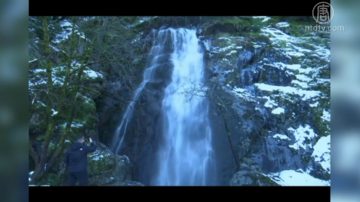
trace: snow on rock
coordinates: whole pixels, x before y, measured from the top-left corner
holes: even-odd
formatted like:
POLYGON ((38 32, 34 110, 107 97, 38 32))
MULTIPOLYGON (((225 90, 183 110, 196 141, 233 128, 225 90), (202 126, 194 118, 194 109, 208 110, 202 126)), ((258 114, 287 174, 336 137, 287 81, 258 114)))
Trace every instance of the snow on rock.
POLYGON ((304 89, 307 89, 309 87, 307 83, 306 82, 302 82, 297 80, 292 80, 292 82, 291 83, 295 85, 297 85, 304 89))
POLYGON ((273 137, 273 138, 278 139, 291 141, 291 139, 285 135, 279 134, 275 134, 273 137))
POLYGON ((268 108, 272 108, 278 105, 277 104, 277 103, 269 97, 267 96, 265 96, 261 97, 267 99, 267 102, 263 105, 268 108))
POLYGON ((311 82, 309 81, 313 80, 308 77, 304 75, 300 74, 299 74, 295 76, 297 77, 296 78, 301 81, 307 82, 311 82))
POLYGON ((280 114, 284 113, 285 109, 284 111, 284 108, 279 107, 277 108, 271 111, 273 112, 270 113, 275 114, 280 114))
POLYGON ((300 171, 302 170, 297 171, 293 170, 285 170, 277 173, 267 174, 268 175, 262 174, 269 177, 274 181, 280 185, 283 186, 330 186, 330 182, 328 181, 318 179, 313 177, 307 173, 300 171))
POLYGON ((298 71, 301 74, 308 74, 313 71, 317 71, 315 69, 311 68, 301 68, 303 67, 299 64, 287 64, 280 62, 277 62, 273 63, 273 66, 278 68, 282 70, 286 70, 286 69, 294 71, 298 71))
POLYGON ((319 106, 319 102, 317 100, 315 103, 311 104, 308 105, 311 107, 318 107, 319 106))
POLYGON ((305 125, 305 127, 301 126, 300 126, 296 129, 295 129, 291 127, 287 130, 294 132, 295 139, 295 143, 292 145, 290 145, 288 146, 296 150, 300 149, 301 146, 305 151, 307 146, 308 147, 312 148, 312 145, 310 144, 305 143, 306 140, 310 140, 314 139, 317 135, 309 125, 305 125))
POLYGON ((71 67, 74 67, 72 68, 77 69, 81 67, 81 62, 80 64, 77 60, 73 60, 71 63, 71 67))
POLYGON ((103 76, 99 73, 95 71, 91 70, 84 70, 84 72, 88 77, 93 78, 100 78, 98 77, 102 78, 103 76))
POLYGON ((325 121, 328 121, 329 123, 330 119, 330 113, 324 109, 323 110, 323 114, 321 118, 325 121))
POLYGON ((304 90, 288 86, 278 86, 270 85, 262 83, 255 83, 257 84, 253 84, 261 90, 266 91, 273 91, 277 90, 283 93, 288 94, 296 94, 301 96, 303 101, 307 100, 311 98, 319 96, 321 92, 319 91, 304 90))
POLYGON ((290 27, 290 24, 287 22, 280 22, 278 23, 274 26, 281 28, 290 27))
POLYGON ((98 149, 99 150, 97 150, 94 152, 89 154, 89 157, 93 160, 97 161, 102 159, 111 155, 110 153, 106 152, 103 151, 98 149))
POLYGON ((242 93, 246 91, 246 89, 244 89, 236 87, 233 89, 235 91, 233 92, 242 93))
POLYGON ((263 34, 269 37, 273 44, 276 44, 282 41, 285 41, 293 43, 300 43, 305 41, 297 37, 293 37, 288 35, 277 29, 275 28, 265 27, 261 29, 262 34, 263 34))
POLYGON ((262 22, 265 22, 271 19, 270 17, 264 16, 253 16, 253 18, 258 19, 263 19, 262 22))
POLYGON ((312 154, 312 157, 314 157, 315 161, 320 163, 321 166, 326 170, 330 172, 330 157, 331 159, 330 150, 330 135, 323 137, 322 136, 314 146, 314 150, 312 154))

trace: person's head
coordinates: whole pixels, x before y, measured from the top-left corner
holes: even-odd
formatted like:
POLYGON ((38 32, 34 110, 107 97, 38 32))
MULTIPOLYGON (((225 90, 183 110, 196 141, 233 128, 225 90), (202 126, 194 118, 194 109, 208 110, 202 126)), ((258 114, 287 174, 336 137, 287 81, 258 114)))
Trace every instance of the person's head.
POLYGON ((78 136, 77 137, 77 142, 84 143, 85 141, 85 140, 84 136, 80 135, 78 136))

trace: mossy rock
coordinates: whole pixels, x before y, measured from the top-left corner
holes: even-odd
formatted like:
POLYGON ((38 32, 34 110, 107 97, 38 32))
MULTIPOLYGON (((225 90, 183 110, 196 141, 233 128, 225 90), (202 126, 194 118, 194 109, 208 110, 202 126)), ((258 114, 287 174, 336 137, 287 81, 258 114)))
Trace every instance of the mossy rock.
POLYGON ((110 185, 114 183, 130 181, 131 179, 131 164, 129 158, 126 156, 120 156, 114 155, 106 146, 99 144, 97 150, 93 153, 89 154, 88 164, 89 176, 89 181, 90 185, 110 185))
POLYGON ((247 171, 240 171, 236 173, 235 174, 231 180, 230 185, 231 186, 281 186, 275 182, 269 177, 268 177, 263 174, 257 172, 247 171))

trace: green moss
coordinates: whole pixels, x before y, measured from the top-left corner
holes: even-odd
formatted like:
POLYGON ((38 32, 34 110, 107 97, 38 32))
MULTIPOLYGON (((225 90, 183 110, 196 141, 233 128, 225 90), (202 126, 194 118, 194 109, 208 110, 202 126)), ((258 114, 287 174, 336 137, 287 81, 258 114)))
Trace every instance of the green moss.
POLYGON ((57 148, 55 144, 51 142, 50 141, 49 148, 50 151, 56 150, 54 149, 57 148))
POLYGON ((317 108, 313 110, 313 124, 314 132, 319 135, 318 139, 319 138, 322 136, 325 136, 330 135, 330 131, 328 127, 329 123, 328 122, 323 120, 322 118, 323 112, 323 108, 317 107, 317 108))
POLYGON ((262 26, 264 26, 259 19, 254 19, 253 17, 247 16, 236 16, 232 17, 219 17, 216 19, 216 23, 218 23, 222 25, 233 25, 236 29, 237 31, 242 32, 244 32, 239 35, 243 35, 246 32, 259 32, 262 26))
POLYGON ((89 154, 89 173, 93 174, 94 175, 100 175, 105 171, 114 170, 116 166, 116 161, 115 156, 109 156, 108 153, 104 152, 101 152, 95 156, 95 154, 89 154))
POLYGON ((289 148, 292 153, 293 154, 297 154, 298 152, 299 151, 291 147, 289 147, 289 148))
POLYGON ((251 179, 252 179, 252 184, 246 185, 243 186, 281 186, 275 182, 269 177, 263 175, 259 173, 249 173, 245 175, 245 176, 251 179))
POLYGON ((230 40, 228 39, 220 39, 213 41, 213 45, 212 43, 213 46, 226 47, 232 44, 230 40))
POLYGON ((287 46, 287 41, 280 41, 279 46, 279 47, 284 48, 288 47, 287 46))
POLYGON ((63 179, 56 174, 54 173, 49 173, 43 177, 37 184, 38 185, 45 185, 56 186, 60 186, 62 183, 63 179))
POLYGON ((263 176, 260 176, 261 181, 269 186, 280 186, 280 185, 273 181, 270 177, 265 176, 261 175, 263 176))
POLYGON ((45 135, 40 135, 38 136, 37 136, 36 140, 39 141, 44 141, 45 139, 45 135))
POLYGON ((297 45, 303 48, 311 50, 315 50, 316 48, 310 43, 298 43, 297 45))
POLYGON ((320 70, 320 74, 319 74, 321 78, 330 79, 330 74, 331 76, 330 70, 330 66, 329 66, 325 68, 323 68, 320 70))
POLYGON ((305 155, 304 154, 301 158, 302 161, 305 165, 309 163, 311 159, 311 156, 305 155))
POLYGON ((261 34, 257 32, 252 32, 252 34, 250 35, 254 41, 262 42, 268 44, 270 44, 270 40, 269 37, 263 34, 261 34))

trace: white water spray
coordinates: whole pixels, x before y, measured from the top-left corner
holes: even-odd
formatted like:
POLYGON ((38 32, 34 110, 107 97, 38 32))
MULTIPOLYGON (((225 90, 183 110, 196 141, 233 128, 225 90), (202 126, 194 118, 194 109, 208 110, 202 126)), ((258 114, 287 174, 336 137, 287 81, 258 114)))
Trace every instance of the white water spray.
POLYGON ((117 154, 120 150, 127 132, 127 127, 133 115, 133 110, 140 95, 147 83, 160 78, 156 78, 156 74, 162 66, 164 60, 170 52, 169 58, 172 64, 169 68, 173 68, 171 82, 165 90, 165 96, 163 101, 162 112, 164 119, 161 123, 163 130, 163 140, 159 149, 156 161, 156 166, 158 172, 154 173, 154 178, 151 185, 214 185, 215 173, 215 164, 213 160, 212 139, 212 134, 208 118, 208 102, 205 96, 203 85, 204 79, 204 74, 203 53, 196 35, 196 30, 182 29, 170 29, 159 30, 149 57, 152 57, 151 65, 145 70, 143 81, 134 94, 133 101, 129 104, 117 129, 113 143, 113 148, 117 154))
POLYGON ((114 138, 112 142, 112 148, 115 153, 118 153, 120 150, 127 132, 127 127, 133 115, 135 105, 138 100, 140 95, 146 84, 154 79, 154 73, 156 69, 159 65, 159 61, 161 60, 161 56, 165 54, 165 46, 169 36, 164 32, 160 32, 154 41, 151 51, 150 49, 149 57, 153 57, 150 64, 150 67, 146 68, 144 74, 142 83, 138 87, 135 92, 132 100, 126 109, 120 124, 117 129, 115 133, 114 138))
POLYGON ((158 164, 158 173, 156 173, 153 185, 210 185, 214 183, 214 174, 215 166, 212 155, 212 134, 208 118, 208 102, 202 89, 204 77, 203 53, 198 40, 195 30, 181 29, 170 29, 174 51, 171 57, 173 65, 172 81, 165 91, 165 96, 162 108, 164 117, 163 127, 164 135, 163 133, 164 140, 162 143, 157 160, 158 164))

